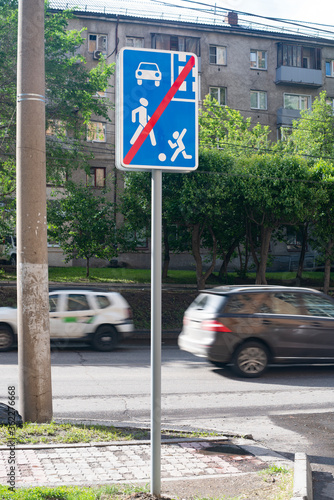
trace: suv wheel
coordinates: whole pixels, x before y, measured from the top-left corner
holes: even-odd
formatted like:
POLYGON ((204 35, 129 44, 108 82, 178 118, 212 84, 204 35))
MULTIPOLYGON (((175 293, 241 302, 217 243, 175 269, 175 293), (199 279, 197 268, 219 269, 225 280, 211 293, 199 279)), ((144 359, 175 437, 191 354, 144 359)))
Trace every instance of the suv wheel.
POLYGON ((258 342, 254 341, 250 341, 245 343, 238 348, 235 353, 233 359, 233 368, 236 374, 243 377, 253 378, 262 375, 265 371, 267 367, 269 359, 269 355, 268 351, 264 345, 258 342))
POLYGON ((98 328, 96 332, 93 337, 92 344, 95 349, 99 351, 110 351, 115 349, 118 343, 118 334, 114 327, 110 325, 106 325, 98 328))
POLYGON ((12 254, 10 258, 10 265, 15 266, 16 266, 16 254, 12 254))
POLYGON ((14 336, 12 331, 10 327, 4 324, 0 326, 0 352, 2 352, 9 351, 12 347, 14 343, 14 336))

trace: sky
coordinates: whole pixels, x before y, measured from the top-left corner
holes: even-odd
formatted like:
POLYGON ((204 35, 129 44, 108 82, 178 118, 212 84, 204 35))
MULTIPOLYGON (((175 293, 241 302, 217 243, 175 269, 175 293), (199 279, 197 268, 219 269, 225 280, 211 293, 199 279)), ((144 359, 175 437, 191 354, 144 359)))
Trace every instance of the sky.
MULTIPOLYGON (((323 24, 323 23, 334 26, 334 4, 333 0, 209 0, 209 2, 206 0, 207 3, 217 3, 217 5, 228 9, 258 14, 266 16, 303 21, 314 22, 323 24)), ((333 38, 334 36, 334 27, 333 29, 333 38)))

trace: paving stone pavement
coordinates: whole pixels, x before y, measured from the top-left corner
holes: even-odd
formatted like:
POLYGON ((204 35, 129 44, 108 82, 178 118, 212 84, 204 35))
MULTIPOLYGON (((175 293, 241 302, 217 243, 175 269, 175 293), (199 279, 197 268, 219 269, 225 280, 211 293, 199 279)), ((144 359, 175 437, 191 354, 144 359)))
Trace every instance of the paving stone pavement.
MULTIPOLYGON (((90 485, 120 482, 149 481, 151 472, 151 448, 149 442, 131 443, 118 442, 111 444, 75 445, 58 446, 54 445, 29 447, 25 446, 18 446, 12 451, 6 446, 0 446, 0 484, 6 485, 8 481, 10 455, 15 458, 15 487, 25 486, 90 485)), ((268 450, 254 446, 245 440, 229 442, 217 440, 200 440, 180 442, 163 442, 161 446, 161 478, 166 480, 199 477, 215 477, 225 475, 235 475, 258 471, 267 467, 269 463, 285 461, 282 457, 268 450), (231 444, 233 448, 225 448, 231 444)))

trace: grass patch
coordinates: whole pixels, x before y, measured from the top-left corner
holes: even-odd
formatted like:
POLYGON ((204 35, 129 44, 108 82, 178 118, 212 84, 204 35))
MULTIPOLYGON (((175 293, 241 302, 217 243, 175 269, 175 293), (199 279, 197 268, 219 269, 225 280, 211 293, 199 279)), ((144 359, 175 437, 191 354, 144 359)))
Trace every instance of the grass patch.
POLYGON ((0 486, 0 496, 1 500, 117 500, 127 498, 131 495, 138 492, 148 492, 149 488, 148 485, 144 487, 123 485, 114 485, 99 487, 79 487, 75 486, 71 487, 67 486, 61 486, 53 488, 45 487, 27 488, 17 489, 13 491, 10 491, 7 486, 0 486))
MULTIPOLYGON (((134 440, 146 440, 150 438, 150 429, 118 428, 112 426, 94 425, 90 425, 52 422, 48 424, 24 423, 22 427, 16 427, 15 440, 16 444, 69 444, 99 442, 125 441, 134 440)), ((172 431, 163 431, 162 437, 167 439, 176 437, 180 438, 197 437, 222 436, 218 433, 196 431, 191 433, 172 431)), ((8 426, 0 426, 0 444, 3 445, 7 444, 9 440, 13 440, 13 436, 9 432, 8 426)))
MULTIPOLYGON (((288 469, 274 465, 273 465, 258 473, 263 477, 263 478, 266 483, 273 485, 268 491, 268 495, 264 500, 290 500, 293 495, 293 478, 294 474, 293 469, 288 469)), ((259 496, 259 500, 263 499, 259 496)))
MULTIPOLYGON (((60 283, 110 283, 133 284, 137 283, 149 284, 151 277, 151 269, 106 268, 90 268, 90 277, 86 277, 86 267, 49 267, 49 281, 60 283)), ((181 284, 196 285, 196 274, 195 270, 170 270, 164 282, 171 284, 181 284)), ((223 281, 219 279, 218 273, 214 273, 209 277, 207 284, 212 285, 242 283, 254 283, 256 274, 253 272, 248 273, 245 279, 239 277, 237 272, 229 273, 223 281)), ((269 283, 277 282, 279 284, 285 281, 290 282, 296 279, 296 272, 269 272, 265 274, 269 283)), ((316 286, 322 286, 324 276, 324 272, 303 271, 303 281, 307 282, 311 282, 316 286)), ((15 267, 9 266, 3 266, 0 270, 0 281, 11 281, 16 279, 16 271, 15 267)), ((331 281, 334 281, 334 272, 331 275, 331 281)))
MULTIPOLYGON (((123 441, 141 439, 148 439, 149 431, 132 429, 122 429, 113 427, 98 425, 90 425, 66 423, 62 424, 52 422, 49 424, 24 423, 22 427, 16 427, 15 440, 16 444, 51 444, 62 443, 70 444, 79 443, 102 442, 123 441)), ((0 426, 0 444, 5 444, 13 437, 9 434, 7 426, 0 426)))

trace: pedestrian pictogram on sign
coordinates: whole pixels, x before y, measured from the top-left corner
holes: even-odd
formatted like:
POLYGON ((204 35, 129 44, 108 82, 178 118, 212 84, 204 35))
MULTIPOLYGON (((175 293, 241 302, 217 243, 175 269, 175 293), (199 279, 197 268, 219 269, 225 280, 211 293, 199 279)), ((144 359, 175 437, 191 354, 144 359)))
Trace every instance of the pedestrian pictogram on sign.
POLYGON ((198 127, 197 117, 198 109, 198 93, 197 58, 194 54, 182 52, 174 52, 127 48, 123 48, 118 55, 117 67, 116 130, 116 164, 118 168, 128 170, 150 170, 155 169, 175 171, 191 171, 197 169, 198 127))

